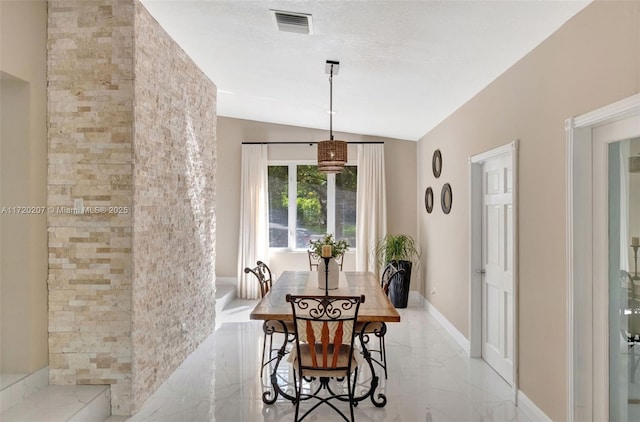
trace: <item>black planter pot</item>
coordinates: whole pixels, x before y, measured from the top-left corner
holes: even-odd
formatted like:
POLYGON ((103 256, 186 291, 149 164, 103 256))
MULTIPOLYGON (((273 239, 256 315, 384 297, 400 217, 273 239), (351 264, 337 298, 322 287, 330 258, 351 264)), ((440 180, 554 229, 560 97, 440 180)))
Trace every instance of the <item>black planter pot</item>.
POLYGON ((403 269, 405 273, 399 275, 393 279, 389 287, 389 297, 392 304, 397 308, 406 308, 408 303, 408 299, 410 287, 411 272, 412 266, 412 262, 408 261, 393 261, 392 263, 399 269, 403 269))

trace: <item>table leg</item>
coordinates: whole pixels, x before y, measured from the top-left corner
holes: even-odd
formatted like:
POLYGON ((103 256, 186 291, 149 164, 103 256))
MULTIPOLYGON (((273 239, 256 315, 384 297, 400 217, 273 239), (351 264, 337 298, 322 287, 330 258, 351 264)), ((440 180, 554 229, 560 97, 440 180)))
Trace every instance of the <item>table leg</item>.
POLYGON ((375 407, 383 407, 386 405, 387 401, 386 395, 382 393, 375 395, 375 390, 377 389, 379 382, 379 378, 376 373, 373 363, 373 359, 370 352, 367 349, 365 340, 364 340, 366 328, 370 323, 365 323, 362 328, 358 336, 360 340, 362 348, 362 353, 365 360, 369 366, 372 376, 370 387, 368 391, 362 396, 354 398, 356 403, 365 400, 368 396, 375 407))

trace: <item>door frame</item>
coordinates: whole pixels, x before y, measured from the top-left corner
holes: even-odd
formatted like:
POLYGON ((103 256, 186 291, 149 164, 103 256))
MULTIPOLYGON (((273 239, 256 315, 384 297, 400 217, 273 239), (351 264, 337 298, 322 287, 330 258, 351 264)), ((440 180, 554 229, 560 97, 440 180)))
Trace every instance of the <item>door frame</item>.
MULTIPOLYGON (((513 255, 513 260, 511 264, 513 269, 513 334, 513 373, 511 385, 515 394, 518 390, 518 324, 518 294, 519 290, 518 285, 518 159, 519 141, 515 140, 504 145, 473 156, 469 158, 470 198, 469 229, 469 273, 470 309, 469 313, 470 341, 470 357, 482 358, 482 280, 480 272, 482 264, 482 168, 485 161, 506 154, 511 154, 513 178, 513 255)), ((513 398, 517 401, 517 393, 513 398)))
POLYGON ((592 203, 594 187, 593 172, 593 130, 597 127, 635 116, 640 117, 640 93, 639 93, 582 115, 570 118, 565 121, 567 169, 566 178, 567 193, 566 212, 566 267, 567 357, 567 421, 575 421, 577 408, 586 404, 593 406, 588 411, 592 420, 606 420, 608 416, 608 344, 595 346, 594 336, 600 338, 603 331, 608 331, 608 303, 602 304, 601 290, 595 285, 591 263, 593 259, 594 247, 593 239, 595 222, 592 210, 592 203), (578 373, 575 369, 574 353, 578 349, 587 354, 587 362, 591 361, 591 367, 580 368, 580 381, 575 380, 578 373), (602 381, 606 378, 607 382, 594 382, 594 378, 602 381), (583 289, 576 289, 578 281, 583 289), (590 343, 591 347, 585 350, 585 345, 590 343), (577 393, 581 394, 580 399, 575 398, 577 393))

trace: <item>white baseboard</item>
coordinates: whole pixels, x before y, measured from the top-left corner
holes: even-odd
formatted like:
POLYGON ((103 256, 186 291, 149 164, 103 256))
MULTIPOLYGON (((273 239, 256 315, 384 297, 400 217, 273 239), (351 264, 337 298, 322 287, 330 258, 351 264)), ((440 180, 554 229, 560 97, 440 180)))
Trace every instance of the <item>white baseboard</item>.
POLYGON ((547 415, 540 409, 520 390, 518 390, 517 395, 517 406, 527 417, 533 421, 542 422, 552 422, 552 419, 547 415))
POLYGON ((470 353, 470 342, 454 325, 450 323, 446 317, 439 312, 435 306, 425 299, 425 306, 428 313, 442 325, 446 332, 452 336, 453 338, 466 353, 468 356, 470 353))
MULTIPOLYGON (((438 311, 436 307, 427 300, 423 298, 425 307, 428 313, 441 324, 447 333, 451 335, 456 342, 469 356, 470 353, 470 341, 454 326, 449 322, 447 318, 438 311)), ((533 421, 540 422, 552 422, 552 419, 547 415, 519 389, 517 392, 517 406, 527 417, 533 421)), ((412 300, 418 302, 418 298, 413 297, 412 300)), ((423 296, 417 295, 421 298, 423 296)))

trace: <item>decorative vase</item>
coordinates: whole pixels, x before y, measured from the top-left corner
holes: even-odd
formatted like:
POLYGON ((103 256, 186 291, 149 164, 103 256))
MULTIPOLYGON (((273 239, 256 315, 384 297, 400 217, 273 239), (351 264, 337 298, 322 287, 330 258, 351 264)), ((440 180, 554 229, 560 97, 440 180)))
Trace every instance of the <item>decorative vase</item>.
MULTIPOLYGON (((339 267, 335 259, 333 257, 329 259, 328 272, 328 290, 338 289, 339 279, 339 267)), ((325 279, 326 275, 325 270, 325 260, 322 258, 320 258, 318 268, 318 288, 324 290, 326 281, 325 279)))
POLYGON ((392 304, 397 308, 407 308, 410 288, 410 284, 412 265, 411 261, 393 261, 393 264, 399 269, 404 269, 404 274, 400 277, 393 278, 394 279, 389 287, 389 297, 392 304))

